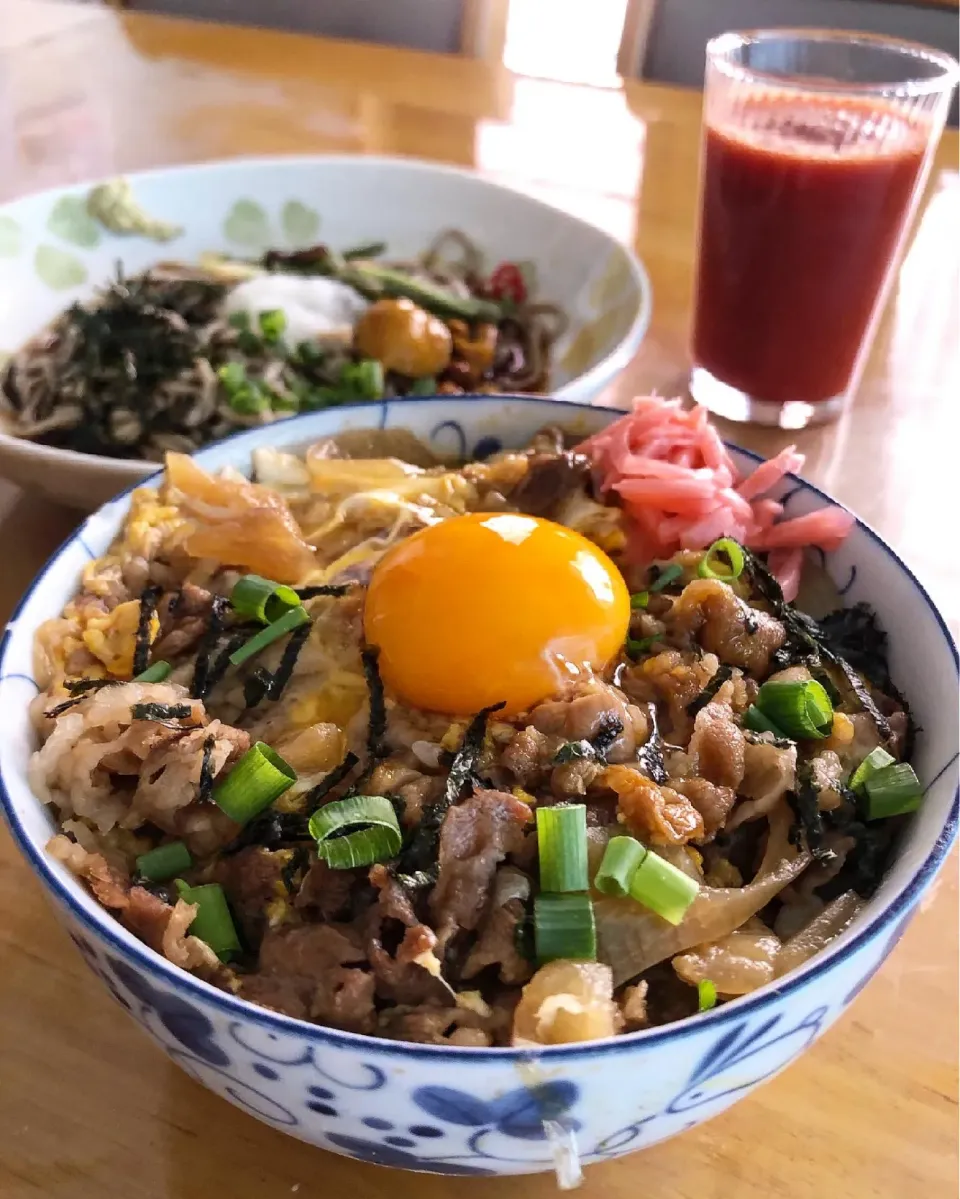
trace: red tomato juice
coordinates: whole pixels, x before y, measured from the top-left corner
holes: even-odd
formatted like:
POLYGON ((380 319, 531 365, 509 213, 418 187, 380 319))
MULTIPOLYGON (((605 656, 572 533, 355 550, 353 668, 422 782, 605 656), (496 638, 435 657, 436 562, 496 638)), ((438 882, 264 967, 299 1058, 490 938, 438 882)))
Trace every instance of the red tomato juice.
POLYGON ((694 362, 725 383, 762 401, 817 403, 845 393, 880 290, 907 223, 927 143, 926 131, 894 111, 852 101, 803 96, 745 100, 731 123, 705 124, 700 245, 693 339, 694 362))

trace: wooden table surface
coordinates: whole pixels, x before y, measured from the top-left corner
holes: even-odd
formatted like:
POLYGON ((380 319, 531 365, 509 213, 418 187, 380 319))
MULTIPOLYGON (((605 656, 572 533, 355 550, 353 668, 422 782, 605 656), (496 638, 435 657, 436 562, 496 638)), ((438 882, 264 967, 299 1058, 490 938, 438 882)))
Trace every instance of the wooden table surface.
MULTIPOLYGON (((501 68, 463 59, 112 13, 2 0, 0 15, 0 193, 15 194, 100 173, 244 154, 325 152, 400 153, 468 166, 552 201, 633 242, 651 273, 655 296, 653 325, 641 351, 606 400, 618 403, 643 390, 682 391, 686 371, 698 146, 699 95, 631 82, 621 90, 595 90, 514 77, 501 68)), ((260 1124, 190 1081, 127 1021, 73 951, 5 832, 0 833, 0 1195, 7 1199, 309 1199, 350 1194, 362 1199, 439 1199, 453 1189, 449 1179, 397 1173, 321 1153, 260 1124)), ((838 1025, 789 1071, 716 1120, 641 1155, 591 1168, 581 1194, 600 1199, 904 1199, 947 1199, 957 1194, 957 872, 954 858, 893 956, 838 1025)), ((956 537, 931 518, 956 480, 960 234, 956 134, 941 145, 928 199, 860 393, 843 422, 796 438, 808 458, 807 473, 872 523, 920 573, 942 605, 955 634, 960 622, 960 564, 956 537)), ((0 484, 0 618, 76 519, 75 515, 0 484)), ((543 1199, 555 1193, 551 1177, 456 1181, 478 1199, 543 1199)), ((780 434, 737 428, 735 438, 765 452, 784 443, 780 434)))

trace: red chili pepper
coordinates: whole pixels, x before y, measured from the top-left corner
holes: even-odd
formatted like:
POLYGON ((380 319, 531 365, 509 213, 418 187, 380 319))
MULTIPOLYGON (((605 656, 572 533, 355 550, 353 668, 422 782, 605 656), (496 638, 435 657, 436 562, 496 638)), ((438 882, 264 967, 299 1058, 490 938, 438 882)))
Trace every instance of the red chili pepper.
POLYGON ((520 268, 512 262, 505 262, 498 265, 492 273, 488 286, 488 292, 495 299, 501 300, 508 299, 517 304, 521 304, 527 299, 527 288, 520 268))

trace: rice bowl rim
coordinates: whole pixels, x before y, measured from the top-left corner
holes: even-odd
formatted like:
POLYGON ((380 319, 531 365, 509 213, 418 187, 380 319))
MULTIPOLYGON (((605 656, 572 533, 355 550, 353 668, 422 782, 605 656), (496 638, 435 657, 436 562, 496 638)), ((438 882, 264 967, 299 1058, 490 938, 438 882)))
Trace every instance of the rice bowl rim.
MULTIPOLYGON (((841 959, 856 952, 908 915, 938 872, 957 836, 960 793, 959 783, 943 823, 928 853, 899 891, 878 905, 875 897, 867 901, 866 912, 877 903, 876 912, 860 918, 803 966, 751 993, 672 1024, 576 1044, 518 1048, 433 1045, 391 1040, 339 1030, 280 1014, 222 991, 169 962, 131 934, 97 903, 91 912, 76 893, 83 891, 80 880, 61 878, 44 849, 36 845, 24 828, 9 796, 3 760, 0 754, 0 806, 12 836, 35 873, 67 912, 107 945, 156 978, 222 1010, 227 1015, 259 1024, 272 1032, 293 1034, 323 1043, 406 1059, 498 1061, 518 1062, 534 1056, 559 1062, 615 1052, 617 1046, 637 1045, 652 1046, 698 1034, 708 1026, 718 1028, 764 1007, 768 1002, 795 993, 828 972, 841 959)), ((952 657, 954 674, 960 685, 960 656, 942 615, 916 574, 874 529, 854 515, 857 527, 899 569, 933 618, 952 657)), ((20 613, 60 555, 82 538, 85 521, 50 556, 16 606, 0 638, 0 682, 4 677, 4 660, 20 613)), ((457 396, 456 401, 473 399, 554 407, 558 418, 569 412, 609 413, 611 422, 624 412, 538 396, 507 395, 457 396)), ((338 415, 381 407, 380 428, 384 428, 390 401, 338 406, 338 415)), ((831 506, 843 507, 819 487, 791 473, 787 477, 831 506)), ((296 445, 296 423, 315 420, 317 412, 291 417, 287 423, 296 445)), ((426 405, 451 398, 435 396, 392 401, 401 404, 426 405)), ((759 464, 764 457, 727 441, 725 446, 759 464)), ((240 438, 251 438, 258 430, 244 430, 213 444, 218 447, 240 438)), ((931 787, 958 762, 956 753, 927 786, 931 787)), ((151 480, 139 480, 110 501, 111 505, 151 480)))

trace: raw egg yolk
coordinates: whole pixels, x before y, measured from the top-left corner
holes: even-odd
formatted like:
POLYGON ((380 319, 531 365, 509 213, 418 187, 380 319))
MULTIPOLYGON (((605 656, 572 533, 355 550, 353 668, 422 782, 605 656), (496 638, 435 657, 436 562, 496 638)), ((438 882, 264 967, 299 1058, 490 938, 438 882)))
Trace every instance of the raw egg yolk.
POLYGON ((391 549, 375 567, 366 597, 364 624, 366 641, 380 650, 380 670, 384 683, 410 706, 458 715, 468 714, 506 700, 505 714, 517 714, 554 693, 565 683, 606 666, 625 641, 630 615, 629 592, 617 568, 600 549, 576 532, 549 521, 519 514, 490 513, 460 516, 418 531, 391 549))

